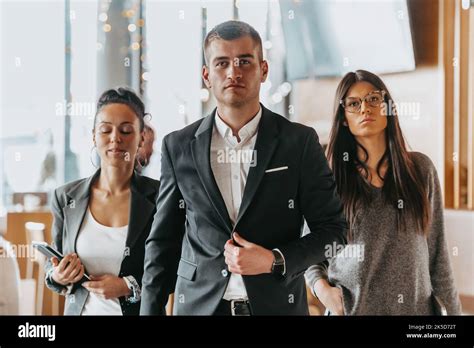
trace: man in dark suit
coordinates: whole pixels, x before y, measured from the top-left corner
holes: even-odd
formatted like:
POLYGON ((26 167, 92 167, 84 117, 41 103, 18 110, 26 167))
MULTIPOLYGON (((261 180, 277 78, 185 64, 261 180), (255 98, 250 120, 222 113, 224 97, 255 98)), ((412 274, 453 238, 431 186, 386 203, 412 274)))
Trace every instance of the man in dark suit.
POLYGON ((219 25, 209 32, 204 43, 206 62, 202 72, 205 83, 212 90, 217 102, 217 108, 208 116, 164 138, 162 148, 162 167, 161 184, 153 226, 146 245, 145 270, 143 279, 141 315, 163 314, 168 294, 175 287, 174 314, 186 315, 308 315, 304 273, 309 266, 324 261, 325 247, 345 243, 346 227, 341 204, 337 196, 334 181, 315 131, 311 128, 292 122, 268 110, 259 103, 260 84, 267 80, 268 64, 263 58, 261 39, 257 32, 245 22, 229 21, 219 25), (312 233, 301 236, 305 218, 312 233))

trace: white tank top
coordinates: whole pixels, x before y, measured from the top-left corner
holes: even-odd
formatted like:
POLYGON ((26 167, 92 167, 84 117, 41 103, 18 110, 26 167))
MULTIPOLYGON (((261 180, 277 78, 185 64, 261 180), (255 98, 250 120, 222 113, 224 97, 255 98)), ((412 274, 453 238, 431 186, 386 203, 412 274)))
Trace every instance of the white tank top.
MULTIPOLYGON (((111 227, 105 226, 97 222, 88 208, 78 235, 76 246, 77 253, 89 275, 96 276, 110 274, 118 276, 123 258, 125 249, 128 226, 118 227, 111 227)), ((88 297, 80 315, 123 315, 118 297, 106 300, 93 293, 89 293, 88 297)))

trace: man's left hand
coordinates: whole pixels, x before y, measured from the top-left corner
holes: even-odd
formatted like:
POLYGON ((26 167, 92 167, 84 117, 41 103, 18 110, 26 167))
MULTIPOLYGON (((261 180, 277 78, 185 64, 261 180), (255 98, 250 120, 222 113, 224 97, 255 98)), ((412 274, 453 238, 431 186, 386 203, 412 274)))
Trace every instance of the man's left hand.
POLYGON ((245 275, 256 275, 266 273, 271 273, 272 265, 274 261, 274 256, 272 251, 250 242, 241 237, 238 233, 234 232, 233 236, 234 240, 230 239, 226 242, 224 250, 225 261, 228 266, 229 271, 236 274, 245 275), (238 246, 233 242, 235 240, 240 246, 238 246))

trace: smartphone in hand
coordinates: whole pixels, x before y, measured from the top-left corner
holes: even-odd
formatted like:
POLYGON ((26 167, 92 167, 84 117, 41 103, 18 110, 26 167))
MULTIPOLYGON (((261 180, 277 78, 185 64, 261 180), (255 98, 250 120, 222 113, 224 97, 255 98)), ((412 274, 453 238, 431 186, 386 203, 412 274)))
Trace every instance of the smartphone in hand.
MULTIPOLYGON (((33 241, 32 243, 33 247, 43 254, 47 257, 50 258, 55 257, 58 259, 59 263, 64 257, 61 253, 45 242, 41 241, 33 241)), ((85 272, 83 279, 79 282, 87 281, 85 280, 90 280, 90 278, 85 272)))

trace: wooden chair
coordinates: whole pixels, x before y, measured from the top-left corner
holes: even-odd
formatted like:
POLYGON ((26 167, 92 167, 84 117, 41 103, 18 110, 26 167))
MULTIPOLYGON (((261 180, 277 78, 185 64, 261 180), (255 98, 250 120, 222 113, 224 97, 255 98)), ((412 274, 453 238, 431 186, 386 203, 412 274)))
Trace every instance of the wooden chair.
POLYGON ((33 241, 45 241, 45 226, 43 223, 29 222, 25 223, 26 238, 29 249, 32 253, 28 259, 27 265, 26 276, 27 279, 35 279, 36 283, 35 310, 35 315, 42 315, 45 283, 45 273, 44 268, 46 261, 46 257, 31 246, 33 241), (36 277, 34 277, 34 269, 36 265, 37 267, 36 277))
MULTIPOLYGON (((49 209, 31 212, 15 212, 9 211, 7 214, 6 232, 4 238, 17 247, 18 252, 17 259, 20 272, 21 284, 25 286, 25 282, 28 285, 20 288, 27 288, 29 292, 19 299, 21 307, 26 306, 29 301, 25 296, 32 293, 32 302, 34 302, 35 289, 31 292, 31 282, 35 283, 35 278, 26 279, 27 264, 31 260, 27 256, 32 254, 24 254, 29 251, 29 245, 27 242, 25 224, 31 221, 42 223, 45 225, 44 237, 47 243, 52 243, 51 229, 53 221, 53 216, 49 209)), ((63 315, 65 297, 49 289, 45 289, 43 301, 43 315, 63 315)), ((27 312, 32 315, 34 311, 27 312)), ((33 270, 36 271, 36 265, 33 270)))

